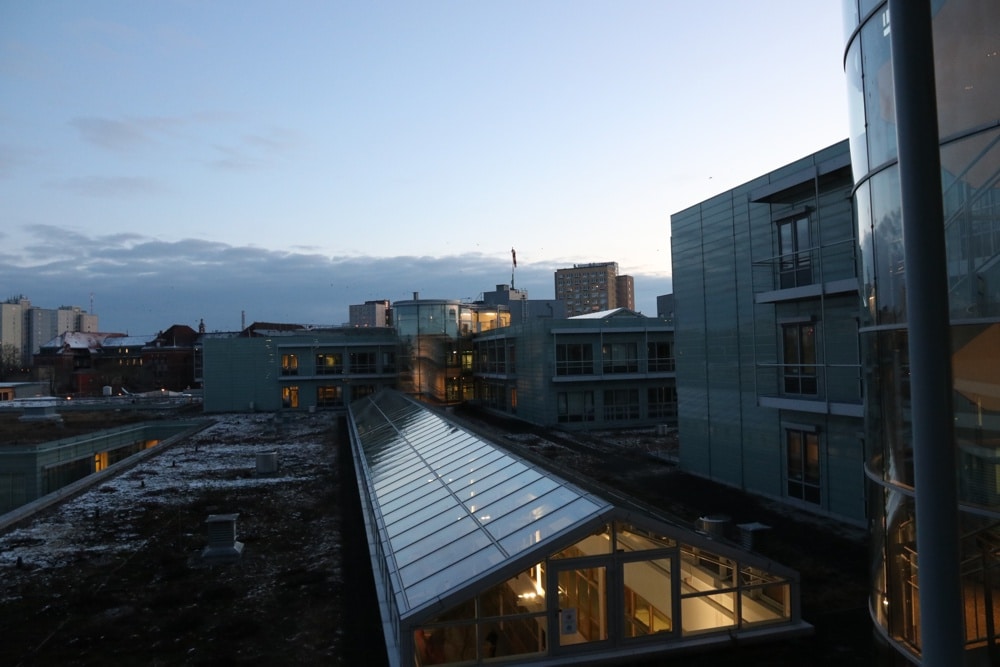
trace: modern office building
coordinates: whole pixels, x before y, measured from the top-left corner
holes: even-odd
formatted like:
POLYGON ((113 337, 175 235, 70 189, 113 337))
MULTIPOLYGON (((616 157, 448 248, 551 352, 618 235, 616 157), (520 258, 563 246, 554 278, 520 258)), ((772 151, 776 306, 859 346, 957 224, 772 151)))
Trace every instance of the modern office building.
POLYGON ((681 467, 690 472, 743 490, 861 525, 865 520, 862 432, 863 405, 858 340, 858 289, 848 141, 843 141, 671 216, 676 374, 681 467))
POLYGON ((399 392, 386 390, 353 402, 349 407, 348 424, 389 666, 398 667, 433 665, 525 665, 620 664, 688 651, 792 636, 811 631, 800 615, 798 574, 764 557, 628 505, 613 503, 461 428, 438 412, 399 392))
POLYGON ((330 329, 262 330, 255 335, 209 336, 203 338, 201 356, 204 411, 209 412, 231 412, 292 410, 343 409, 350 400, 373 393, 384 386, 395 386, 397 378, 396 354, 397 340, 393 329, 343 327, 330 329))
POLYGON ((555 298, 565 303, 567 316, 571 317, 588 313, 611 310, 620 307, 634 310, 634 282, 631 276, 619 276, 617 262, 602 262, 599 263, 576 264, 571 268, 557 269, 555 273, 555 298))
MULTIPOLYGON (((944 217, 940 222, 947 260, 950 340, 941 340, 941 354, 951 355, 954 438, 958 453, 955 470, 936 470, 939 475, 957 475, 959 530, 934 535, 934 541, 958 539, 967 665, 1000 664, 997 630, 1000 626, 1000 485, 1000 101, 1000 4, 994 0, 943 0, 933 2, 933 44, 944 217)), ((930 575, 917 548, 914 461, 908 333, 910 318, 906 303, 909 274, 904 255, 897 122, 898 115, 922 110, 896 108, 893 83, 895 67, 891 54, 892 24, 886 2, 846 0, 845 68, 848 81, 854 194, 862 263, 861 345, 865 356, 867 408, 864 433, 874 577, 869 605, 876 627, 899 654, 913 661, 921 660, 921 582, 930 575)))
POLYGON ((664 320, 649 318, 622 308, 564 319, 539 318, 477 335, 472 342, 476 402, 483 407, 536 424, 567 429, 628 428, 676 424, 677 399, 675 381, 672 326, 664 320))
POLYGON ((459 403, 473 398, 473 364, 472 339, 475 334, 510 325, 510 313, 507 306, 446 299, 423 299, 415 292, 413 300, 395 302, 393 306, 396 332, 399 344, 399 388, 404 392, 431 402, 448 403, 459 403))

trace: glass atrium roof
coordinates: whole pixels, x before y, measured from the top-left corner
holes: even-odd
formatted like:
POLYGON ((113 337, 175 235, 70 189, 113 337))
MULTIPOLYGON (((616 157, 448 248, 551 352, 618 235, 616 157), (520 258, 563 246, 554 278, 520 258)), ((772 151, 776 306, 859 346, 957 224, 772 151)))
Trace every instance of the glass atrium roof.
POLYGON ((566 530, 612 511, 612 505, 585 492, 443 419, 425 406, 395 392, 382 392, 352 403, 353 426, 363 455, 364 475, 362 493, 368 492, 398 614, 402 615, 470 583, 485 572, 543 544, 566 530))

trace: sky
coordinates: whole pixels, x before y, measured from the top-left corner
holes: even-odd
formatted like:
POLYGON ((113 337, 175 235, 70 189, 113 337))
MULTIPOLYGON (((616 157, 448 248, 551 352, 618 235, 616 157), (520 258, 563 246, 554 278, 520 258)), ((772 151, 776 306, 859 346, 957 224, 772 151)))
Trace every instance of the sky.
POLYGON ((670 215, 848 137, 840 2, 833 0, 705 0, 362 1, 0 0, 0 299, 23 295, 43 309, 73 304, 98 315, 101 330, 150 335, 177 323, 227 332, 254 321, 339 324, 348 320, 348 305, 375 299, 473 299, 510 281, 536 299, 554 299, 554 270, 579 263, 613 261, 635 280, 636 310, 654 316, 656 295, 671 293, 670 215))

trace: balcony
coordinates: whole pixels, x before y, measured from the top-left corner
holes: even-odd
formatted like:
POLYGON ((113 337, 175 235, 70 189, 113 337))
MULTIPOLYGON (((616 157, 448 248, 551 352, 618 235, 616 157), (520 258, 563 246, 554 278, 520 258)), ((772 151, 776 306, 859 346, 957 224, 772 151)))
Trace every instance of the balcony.
POLYGON ((756 370, 757 404, 762 407, 812 413, 856 417, 863 417, 862 377, 861 366, 857 364, 831 365, 771 364, 758 364, 756 370))

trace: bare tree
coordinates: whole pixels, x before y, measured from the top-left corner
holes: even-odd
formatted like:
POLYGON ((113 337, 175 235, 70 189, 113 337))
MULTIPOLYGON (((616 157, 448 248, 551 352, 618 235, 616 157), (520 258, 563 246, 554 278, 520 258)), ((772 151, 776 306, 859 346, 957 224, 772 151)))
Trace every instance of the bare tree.
POLYGON ((0 380, 7 380, 11 375, 19 372, 21 365, 21 357, 19 348, 11 343, 4 343, 0 348, 0 380))

